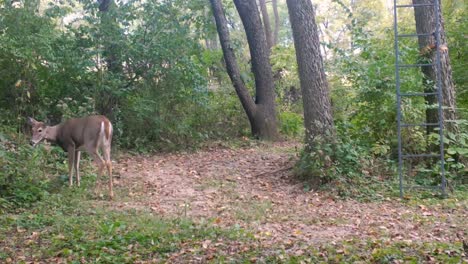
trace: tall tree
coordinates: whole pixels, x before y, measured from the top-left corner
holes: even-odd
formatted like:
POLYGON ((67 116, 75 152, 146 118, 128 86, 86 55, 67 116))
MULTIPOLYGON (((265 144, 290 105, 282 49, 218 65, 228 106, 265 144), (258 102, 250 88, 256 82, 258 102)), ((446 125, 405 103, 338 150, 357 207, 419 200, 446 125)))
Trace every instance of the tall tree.
MULTIPOLYGON (((117 7, 114 0, 98 0, 99 6, 99 10, 101 21, 100 28, 103 46, 103 52, 102 54, 106 64, 108 72, 115 76, 121 76, 123 71, 122 63, 119 54, 118 40, 121 36, 120 27, 116 19, 114 12, 117 7)), ((108 91, 104 90, 100 90, 99 98, 97 98, 97 107, 99 112, 113 119, 113 109, 118 105, 118 100, 116 96, 108 91)))
POLYGON ((274 28, 273 41, 273 45, 276 45, 278 42, 279 28, 280 24, 278 10, 278 5, 277 0, 272 0, 272 4, 275 21, 274 28))
POLYGON ((273 42, 273 36, 272 34, 270 21, 268 11, 266 5, 266 1, 264 0, 259 0, 260 7, 262 15, 264 28, 265 30, 267 44, 269 49, 274 45, 273 42))
MULTIPOLYGON (((434 92, 437 82, 436 48, 438 48, 440 53, 441 69, 441 76, 442 102, 444 106, 444 120, 456 120, 456 106, 455 89, 452 76, 452 70, 447 45, 442 14, 439 4, 438 17, 440 22, 438 30, 440 34, 440 43, 436 43, 435 35, 418 37, 419 46, 421 51, 421 56, 426 56, 435 66, 426 66, 421 68, 423 75, 423 81, 425 92, 434 92)), ((414 14, 416 25, 416 30, 418 34, 434 33, 436 29, 436 13, 434 7, 429 6, 414 7, 414 14)), ((426 123, 438 123, 438 111, 430 106, 426 111, 426 123)), ((454 122, 446 122, 445 126, 449 131, 456 132, 458 129, 454 122)), ((426 104, 433 105, 437 103, 437 96, 426 96, 426 104)), ((434 0, 412 0, 413 4, 431 4, 435 2, 434 0)), ((428 133, 433 131, 434 127, 428 127, 427 130, 428 133)))
POLYGON ((120 35, 120 30, 115 18, 112 13, 112 9, 117 8, 113 0, 98 0, 99 4, 99 10, 101 14, 101 29, 104 34, 104 56, 109 70, 114 73, 120 73, 122 70, 122 66, 120 62, 118 57, 118 53, 116 45, 114 44, 116 36, 120 35))
POLYGON ((271 68, 269 61, 269 50, 266 43, 266 38, 262 26, 259 12, 255 1, 245 0, 235 0, 234 2, 241 18, 248 40, 252 64, 252 70, 255 77, 255 102, 251 97, 247 88, 241 79, 240 72, 231 43, 226 19, 222 5, 221 0, 210 0, 215 18, 220 41, 226 64, 226 68, 238 96, 250 122, 252 134, 262 139, 276 139, 278 136, 273 79, 271 68))
POLYGON ((292 29, 297 61, 304 108, 304 120, 306 131, 306 143, 309 149, 312 145, 317 137, 327 138, 334 135, 334 126, 331 103, 328 86, 323 64, 323 60, 320 51, 320 44, 313 6, 310 0, 287 0, 287 3, 292 29))

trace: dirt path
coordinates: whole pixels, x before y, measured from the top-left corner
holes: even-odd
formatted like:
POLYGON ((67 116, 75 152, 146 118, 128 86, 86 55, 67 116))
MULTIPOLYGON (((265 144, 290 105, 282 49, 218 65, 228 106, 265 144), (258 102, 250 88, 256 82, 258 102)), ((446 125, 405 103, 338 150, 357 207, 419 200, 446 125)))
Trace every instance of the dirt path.
POLYGON ((468 218, 466 202, 462 201, 456 207, 445 204, 423 205, 407 205, 397 199, 368 203, 362 203, 355 201, 336 201, 318 193, 306 192, 302 185, 292 180, 290 168, 297 158, 295 148, 299 146, 290 143, 277 143, 273 145, 239 149, 214 148, 197 153, 165 155, 128 157, 121 159, 116 167, 121 176, 117 183, 120 199, 115 205, 120 208, 133 208, 152 211, 159 215, 189 217, 197 221, 210 221, 223 227, 229 227, 236 224, 253 232, 264 247, 275 244, 288 251, 299 250, 301 246, 316 243, 330 243, 355 238, 386 238, 392 241, 443 241, 448 242, 459 241, 456 235, 466 232, 466 222, 468 218))

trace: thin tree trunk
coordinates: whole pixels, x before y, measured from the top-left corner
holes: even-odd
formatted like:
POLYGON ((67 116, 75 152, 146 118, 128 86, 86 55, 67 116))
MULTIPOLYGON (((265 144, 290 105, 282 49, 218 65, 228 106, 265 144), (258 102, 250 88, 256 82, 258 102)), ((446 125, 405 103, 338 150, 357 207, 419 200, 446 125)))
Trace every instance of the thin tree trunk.
MULTIPOLYGON (((449 121, 456 120, 456 112, 455 89, 452 77, 452 72, 443 23, 442 13, 439 8, 439 17, 440 25, 439 29, 440 35, 440 43, 438 46, 434 35, 430 36, 419 36, 418 41, 421 52, 421 56, 428 58, 429 62, 433 62, 434 66, 422 67, 423 81, 425 92, 434 92, 437 86, 437 79, 436 52, 435 48, 439 48, 441 65, 441 75, 442 103, 444 107, 443 113, 446 127, 448 131, 457 132, 459 127, 454 123, 449 121)), ((434 7, 429 6, 423 7, 415 7, 414 12, 417 34, 434 33, 436 28, 436 16, 434 7)), ((433 107, 426 110, 426 123, 439 123, 438 110, 433 107)), ((437 105, 437 96, 426 96, 426 102, 428 106, 437 105)), ((413 4, 432 4, 435 0, 413 0, 413 4)), ((427 133, 434 132, 434 127, 427 127, 427 133)))
POLYGON ((240 72, 231 43, 230 36, 227 26, 227 22, 222 5, 220 0, 210 0, 212 6, 215 19, 219 36, 221 46, 223 51, 224 57, 226 64, 226 68, 234 87, 237 94, 246 113, 248 117, 250 122, 253 123, 255 114, 256 108, 255 104, 250 95, 247 88, 242 81, 240 76, 240 72))
POLYGON ((277 0, 272 0, 273 11, 275 20, 274 30, 273 39, 273 45, 277 45, 278 43, 279 28, 280 24, 278 10, 277 4, 277 0))
POLYGON ((110 8, 114 8, 115 4, 113 0, 99 0, 99 10, 101 13, 101 19, 102 27, 111 32, 106 32, 107 38, 104 42, 105 47, 104 48, 104 57, 105 57, 108 69, 113 73, 118 73, 122 72, 122 66, 119 61, 117 53, 117 48, 115 44, 112 44, 113 41, 108 38, 113 35, 119 32, 118 26, 112 14, 109 14, 110 8))
MULTIPOLYGON (((256 91, 256 98, 255 103, 241 79, 240 72, 231 43, 226 18, 224 14, 222 4, 220 0, 210 0, 215 18, 218 32, 228 74, 250 122, 252 135, 264 139, 276 139, 278 135, 275 109, 274 104, 274 95, 271 68, 268 59, 268 50, 263 32, 261 34, 251 31, 262 29, 257 7, 254 2, 255 8, 249 11, 258 14, 253 18, 250 16, 243 24, 257 21, 256 28, 249 24, 245 28, 250 46, 252 61, 252 69, 255 75, 256 91)), ((246 12, 251 15, 247 9, 251 7, 250 3, 244 3, 235 3, 241 6, 238 10, 242 17, 246 12)))
POLYGON ((265 0, 259 0, 260 7, 262 15, 266 38, 268 49, 272 50, 271 49, 271 48, 273 45, 273 36, 272 34, 270 21, 266 4, 265 0))
MULTIPOLYGON (((103 36, 103 46, 104 46, 102 55, 106 63, 108 72, 112 73, 113 75, 117 76, 122 75, 123 69, 118 52, 118 47, 115 43, 115 39, 120 35, 120 30, 115 18, 112 13, 112 9, 116 7, 114 0, 98 0, 99 6, 99 10, 101 17, 101 33, 103 36)), ((118 105, 118 99, 114 94, 101 90, 98 97, 96 99, 98 112, 105 115, 111 119, 113 119, 113 109, 118 105)))
POLYGON ((287 0, 290 20, 292 28, 298 66, 304 109, 304 117, 306 132, 306 143, 309 149, 313 149, 313 144, 316 138, 333 139, 335 133, 330 96, 328 88, 328 84, 324 70, 323 61, 320 51, 320 45, 317 26, 315 20, 315 16, 312 4, 310 0, 287 0))

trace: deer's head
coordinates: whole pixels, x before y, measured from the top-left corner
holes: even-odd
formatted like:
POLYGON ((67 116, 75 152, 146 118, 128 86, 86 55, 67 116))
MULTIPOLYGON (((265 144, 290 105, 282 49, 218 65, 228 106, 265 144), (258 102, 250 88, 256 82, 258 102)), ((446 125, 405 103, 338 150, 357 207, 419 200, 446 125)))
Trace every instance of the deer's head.
POLYGON ((47 134, 47 126, 42 122, 37 121, 34 119, 30 117, 28 117, 28 124, 31 125, 32 129, 32 139, 31 137, 30 144, 33 146, 35 146, 46 138, 47 134))

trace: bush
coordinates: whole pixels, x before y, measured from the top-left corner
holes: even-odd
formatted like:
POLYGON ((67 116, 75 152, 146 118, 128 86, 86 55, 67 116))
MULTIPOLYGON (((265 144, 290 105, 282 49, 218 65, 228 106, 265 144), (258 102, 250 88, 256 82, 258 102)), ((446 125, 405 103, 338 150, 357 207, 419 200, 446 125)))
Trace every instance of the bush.
POLYGON ((279 113, 279 117, 281 126, 280 127, 281 133, 284 135, 292 137, 296 137, 300 135, 303 135, 304 130, 303 119, 302 115, 292 112, 287 111, 279 113))
POLYGON ((385 159, 376 159, 372 154, 372 149, 365 147, 358 141, 350 137, 348 131, 344 129, 343 124, 337 124, 338 130, 336 138, 334 142, 327 142, 322 139, 316 139, 314 144, 310 149, 306 149, 302 151, 300 159, 295 168, 295 175, 304 180, 314 188, 319 188, 326 189, 341 197, 350 197, 354 198, 365 197, 372 197, 377 187, 381 189, 382 176, 387 174, 392 167, 385 159), (384 166, 378 166, 379 163, 384 163, 384 166), (380 170, 381 167, 385 169, 380 170))
POLYGON ((0 211, 8 209, 14 209, 20 207, 27 207, 47 196, 57 182, 53 180, 54 178, 50 176, 48 172, 52 170, 56 171, 65 170, 65 163, 56 163, 56 160, 65 160, 63 152, 57 148, 53 148, 48 152, 44 147, 32 148, 26 143, 25 138, 5 126, 0 126, 0 211))

